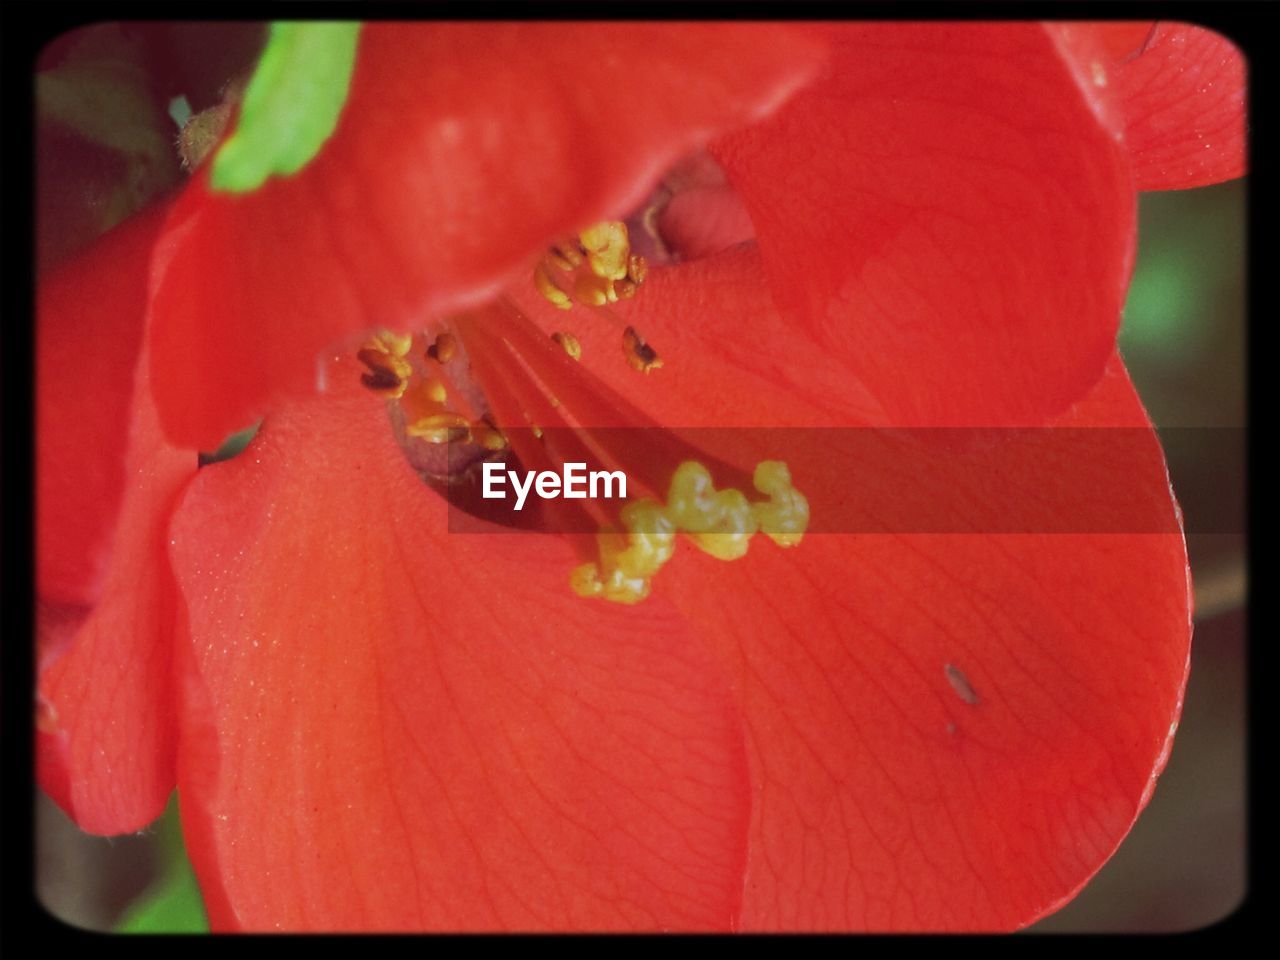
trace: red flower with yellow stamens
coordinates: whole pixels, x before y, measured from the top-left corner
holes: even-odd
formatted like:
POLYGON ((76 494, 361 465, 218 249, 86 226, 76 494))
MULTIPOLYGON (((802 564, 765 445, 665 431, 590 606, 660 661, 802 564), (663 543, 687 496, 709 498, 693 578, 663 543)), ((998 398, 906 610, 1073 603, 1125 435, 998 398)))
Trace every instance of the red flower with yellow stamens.
MULTIPOLYGON (((1242 173, 1242 63, 1223 39, 1183 26, 611 24, 366 25, 336 128, 300 166, 244 189, 219 187, 216 151, 177 198, 132 220, 41 283, 38 330, 41 650, 38 710, 40 781, 85 830, 109 834, 143 827, 178 786, 187 843, 216 929, 1014 929, 1061 905, 1100 867, 1147 800, 1176 726, 1190 635, 1185 551, 1159 448, 1113 344, 1133 254, 1134 190, 1192 185, 1242 173), (1142 529, 852 531, 831 519, 858 505, 895 503, 895 479, 876 462, 861 482, 827 463, 839 450, 785 439, 805 428, 1129 428, 1128 460, 1100 486, 1086 464, 1031 464, 1027 498, 1054 517, 1119 502, 1149 518, 1142 529), (622 471, 634 485, 625 503, 548 501, 519 530, 465 499, 479 464, 497 458, 535 470, 584 460, 622 471), (263 426, 242 456, 198 470, 195 453, 262 415, 263 426), (98 467, 72 484, 69 463, 98 467)), ((1020 507, 990 475, 953 470, 933 491, 996 517, 1020 507)))

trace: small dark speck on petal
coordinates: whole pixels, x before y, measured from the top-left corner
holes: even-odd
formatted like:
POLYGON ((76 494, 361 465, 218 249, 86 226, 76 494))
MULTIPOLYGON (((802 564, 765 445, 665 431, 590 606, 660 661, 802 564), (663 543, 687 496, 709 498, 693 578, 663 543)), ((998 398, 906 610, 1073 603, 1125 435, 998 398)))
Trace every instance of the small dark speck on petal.
POLYGON ((944 665, 945 674, 954 691, 966 704, 975 705, 980 702, 980 698, 963 672, 953 664, 948 663, 944 665))

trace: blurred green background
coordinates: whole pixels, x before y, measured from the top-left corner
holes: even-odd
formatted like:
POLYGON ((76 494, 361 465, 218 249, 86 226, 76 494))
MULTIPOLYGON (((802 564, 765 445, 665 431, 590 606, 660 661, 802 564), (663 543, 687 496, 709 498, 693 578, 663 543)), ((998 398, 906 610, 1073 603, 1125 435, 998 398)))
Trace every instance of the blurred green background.
MULTIPOLYGON (((1180 931, 1206 926, 1230 914, 1245 895, 1245 539, 1243 533, 1194 533, 1187 537, 1196 587, 1196 625, 1190 678, 1181 724, 1168 765, 1148 808, 1116 855, 1073 902, 1031 928, 1031 932, 1180 931)), ((1161 428, 1245 427, 1245 302, 1244 287, 1246 184, 1240 181, 1215 187, 1141 196, 1139 254, 1120 339, 1122 352, 1154 422, 1161 428)), ((196 883, 184 855, 175 803, 155 825, 138 835, 107 839, 82 835, 43 794, 37 794, 37 896, 55 916, 82 928, 136 932, 193 932, 207 929, 196 883)), ((1243 510, 1244 474, 1192 444, 1169 445, 1170 473, 1190 529, 1212 529, 1224 506, 1243 510)), ((93 232, 142 200, 111 195, 118 171, 103 165, 84 177, 81 197, 70 207, 67 191, 41 192, 40 224, 80 217, 92 200, 99 217, 93 232)), ((257 42, 240 25, 167 25, 174 50, 204 42, 226 53, 211 76, 226 77, 251 54, 257 42)), ((218 88, 206 77, 186 77, 196 111, 217 102, 218 88)), ((78 222, 74 227, 40 236, 42 262, 65 253, 61 238, 88 229, 78 222)), ((40 139, 40 170, 60 176, 58 142, 40 139)), ((155 145, 142 142, 133 168, 155 168, 155 145)), ((156 191, 173 181, 173 171, 153 172, 144 189, 156 191)))

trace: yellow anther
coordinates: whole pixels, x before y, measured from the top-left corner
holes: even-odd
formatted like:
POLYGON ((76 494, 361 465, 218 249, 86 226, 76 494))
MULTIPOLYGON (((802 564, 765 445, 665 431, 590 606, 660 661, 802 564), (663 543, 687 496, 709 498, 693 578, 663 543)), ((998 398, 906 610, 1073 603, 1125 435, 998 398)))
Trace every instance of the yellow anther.
POLYGON ((412 334, 400 334, 383 330, 378 333, 377 339, 383 343, 390 354, 399 358, 403 358, 407 356, 412 348, 413 338, 412 334))
POLYGON ((637 333, 633 327, 628 326, 624 331, 623 338, 623 351, 630 365, 635 369, 641 372, 647 373, 651 370, 663 366, 663 362, 654 349, 637 333))
POLYGON ((508 446, 508 442, 503 434, 486 421, 480 421, 471 425, 472 441, 491 451, 503 450, 508 446))
POLYGON ((761 529, 782 547, 799 543, 808 521, 808 501, 792 486, 788 466, 776 460, 759 463, 752 478, 757 491, 770 495, 770 502, 753 504, 736 488, 716 490, 709 471, 700 463, 686 460, 672 475, 665 507, 650 499, 629 503, 619 515, 625 532, 608 528, 597 535, 598 562, 579 565, 570 576, 571 587, 582 597, 596 597, 633 605, 648 596, 653 578, 674 554, 676 533, 683 532, 701 549, 717 559, 734 560, 746 555, 752 536, 761 529))
POLYGON ((630 260, 630 249, 628 233, 625 223, 618 221, 602 221, 579 233, 579 240, 586 254, 588 265, 592 273, 599 277, 612 280, 620 280, 627 276, 627 271, 630 260))
POLYGON ((437 390, 432 388, 439 381, 415 378, 410 380, 400 399, 400 405, 406 424, 411 424, 433 415, 446 412, 437 390))
MULTIPOLYGON (((597 547, 599 558, 598 567, 606 576, 621 568, 617 560, 626 552, 629 545, 629 536, 626 532, 609 528, 597 533, 597 547)), ((627 570, 623 570, 624 574, 631 576, 636 575, 627 570)))
POLYGON ((757 466, 753 474, 753 484, 757 491, 771 496, 783 493, 791 489, 792 480, 789 469, 785 463, 780 461, 762 461, 757 466))
POLYGON ((668 488, 667 513, 681 530, 699 529, 702 520, 712 509, 712 499, 716 492, 709 472, 702 464, 692 461, 686 461, 679 466, 673 475, 668 488))
POLYGON ((583 263, 583 255, 576 242, 571 240, 551 246, 548 252, 548 258, 550 262, 564 272, 571 272, 583 263))
POLYGON ((572 333, 566 332, 556 332, 551 335, 554 342, 561 346, 567 355, 576 361, 581 360, 582 350, 580 343, 572 333))
POLYGON ((442 364, 447 364, 456 353, 457 343, 455 338, 451 333, 443 332, 438 335, 433 343, 427 350, 427 356, 442 364))
POLYGON ((661 506, 653 500, 631 502, 622 511, 620 517, 626 532, 607 530, 597 535, 599 562, 580 565, 571 573, 571 587, 581 596, 598 596, 618 603, 635 604, 649 595, 653 577, 674 553, 676 528, 661 506))
POLYGON ((680 529, 690 534, 691 538, 701 549, 719 559, 730 560, 746 555, 750 538, 756 531, 758 526, 750 504, 742 492, 731 488, 716 492, 708 471, 700 464, 690 461, 681 465, 673 476, 669 489, 667 511, 680 529))
POLYGON ((613 558, 615 565, 630 577, 652 577, 657 571, 674 554, 676 526, 657 502, 646 499, 627 504, 620 513, 621 520, 628 533, 626 548, 613 558))
POLYGON ((690 539, 704 551, 721 560, 739 559, 747 553, 750 539, 759 528, 751 505, 741 491, 730 488, 716 493, 711 499, 712 507, 710 512, 700 520, 700 529, 690 529, 690 539))
POLYGON ((427 380, 425 391, 426 396, 431 402, 443 405, 447 401, 448 397, 447 389, 442 381, 436 379, 427 380))
POLYGON ((408 361, 387 351, 386 346, 380 342, 372 341, 357 351, 357 358, 368 367, 370 372, 362 375, 361 380, 364 385, 376 393, 395 400, 403 395, 409 378, 412 374, 412 368, 408 361))
POLYGON ((558 308, 569 309, 576 303, 594 306, 602 306, 632 297, 646 276, 647 265, 643 257, 631 253, 627 228, 624 223, 617 221, 603 221, 583 230, 576 240, 566 240, 551 246, 533 270, 534 285, 541 295, 558 308), (557 279, 557 272, 571 275, 557 279))
POLYGON ((770 502, 753 504, 753 511, 760 530, 780 546, 789 547, 800 543, 807 528, 809 517, 809 506, 806 498, 792 486, 791 476, 786 464, 779 461, 762 461, 755 469, 753 478, 754 488, 770 497, 770 502))
POLYGON ((405 430, 408 435, 421 438, 429 443, 438 444, 467 439, 470 435, 470 423, 466 418, 454 413, 438 413, 423 417, 406 426, 405 430))
POLYGON ((629 577, 622 570, 616 569, 602 581, 602 597, 607 600, 627 604, 638 603, 649 595, 652 585, 651 580, 640 577, 629 577))
POLYGON ((643 578, 629 578, 620 570, 615 569, 602 577, 599 566, 595 563, 586 563, 575 568, 570 577, 570 586, 581 597, 596 597, 624 604, 636 604, 650 595, 651 583, 643 578))
POLYGON ((570 585, 576 594, 583 597, 597 597, 603 592, 603 584, 599 577, 599 569, 597 564, 589 562, 575 567, 570 576, 570 585))
POLYGON ((571 309, 573 302, 570 297, 551 279, 544 266, 540 264, 534 269, 534 280, 536 288, 542 296, 555 306, 561 309, 571 309))
POLYGON ((611 302, 616 302, 617 297, 613 290, 613 282, 586 272, 577 274, 574 280, 573 287, 573 299, 577 302, 593 306, 601 306, 611 302))
POLYGON ((637 255, 631 255, 628 262, 628 267, 626 275, 627 279, 636 285, 643 283, 647 276, 647 262, 643 256, 637 255))

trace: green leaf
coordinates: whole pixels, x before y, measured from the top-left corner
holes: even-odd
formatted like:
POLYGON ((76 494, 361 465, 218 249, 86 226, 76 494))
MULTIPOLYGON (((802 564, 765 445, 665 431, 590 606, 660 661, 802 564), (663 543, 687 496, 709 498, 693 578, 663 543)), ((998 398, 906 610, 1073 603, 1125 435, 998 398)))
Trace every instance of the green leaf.
POLYGON ((130 906, 116 927, 118 933, 208 933, 209 929, 199 888, 190 865, 184 862, 176 868, 169 870, 163 878, 130 906))
POLYGON ((313 158, 334 131, 348 95, 355 59, 360 23, 273 23, 266 48, 245 93, 236 130, 215 155, 211 176, 212 189, 230 192, 247 192, 257 189, 272 175, 288 176, 297 173, 313 158))
POLYGON ((160 874, 148 889, 130 904, 116 924, 115 931, 119 933, 208 933, 209 928, 201 893, 183 843, 176 791, 171 797, 165 812, 156 822, 155 826, 163 863, 160 874))

